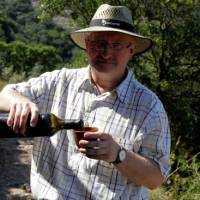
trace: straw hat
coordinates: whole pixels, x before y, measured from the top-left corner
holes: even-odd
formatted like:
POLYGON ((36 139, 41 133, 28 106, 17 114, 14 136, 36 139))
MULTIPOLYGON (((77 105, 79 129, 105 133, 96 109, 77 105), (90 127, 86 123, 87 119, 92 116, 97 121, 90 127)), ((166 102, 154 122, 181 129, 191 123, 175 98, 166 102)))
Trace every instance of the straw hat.
POLYGON ((134 32, 134 28, 133 24, 132 15, 130 11, 127 7, 123 6, 113 6, 106 4, 102 4, 97 10, 92 19, 88 28, 81 29, 71 33, 71 38, 74 42, 77 45, 81 48, 86 49, 85 40, 86 36, 91 32, 109 31, 113 31, 127 34, 133 36, 136 44, 135 55, 137 54, 137 55, 142 53, 146 51, 152 47, 152 40, 148 38, 138 34, 134 32))

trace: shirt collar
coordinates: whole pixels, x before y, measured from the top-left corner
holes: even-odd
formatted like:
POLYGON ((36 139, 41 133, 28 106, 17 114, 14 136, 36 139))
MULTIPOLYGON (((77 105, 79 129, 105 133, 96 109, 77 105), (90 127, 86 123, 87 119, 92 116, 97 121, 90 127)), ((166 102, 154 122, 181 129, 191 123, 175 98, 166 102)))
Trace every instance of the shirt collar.
POLYGON ((79 75, 78 73, 79 79, 79 80, 77 84, 78 84, 78 88, 81 90, 92 90, 94 89, 91 79, 90 67, 88 64, 88 66, 79 70, 79 75))
POLYGON ((128 103, 129 102, 129 98, 128 91, 130 91, 130 87, 132 83, 133 73, 132 71, 128 69, 128 72, 126 77, 116 89, 117 94, 119 99, 120 99, 120 101, 124 103, 128 103))
MULTIPOLYGON (((132 81, 133 76, 133 72, 127 68, 128 72, 125 78, 120 84, 120 85, 115 88, 111 93, 113 92, 116 93, 119 99, 122 103, 128 103, 129 101, 129 99, 127 94, 132 81)), ((79 89, 89 90, 91 91, 92 89, 94 93, 94 87, 91 80, 90 66, 89 64, 86 68, 82 68, 82 71, 81 69, 80 74, 81 78, 79 84, 79 89)))

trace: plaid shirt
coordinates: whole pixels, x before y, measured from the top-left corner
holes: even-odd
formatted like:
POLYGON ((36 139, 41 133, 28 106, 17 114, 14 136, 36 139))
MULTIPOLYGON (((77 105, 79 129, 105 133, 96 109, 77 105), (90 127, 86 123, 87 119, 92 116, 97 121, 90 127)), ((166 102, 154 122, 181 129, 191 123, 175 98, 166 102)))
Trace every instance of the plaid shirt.
MULTIPOLYGON (((62 119, 77 119, 81 118, 88 122, 91 126, 97 127, 100 131, 111 134, 116 141, 127 149, 136 152, 145 157, 152 159, 158 164, 163 175, 166 176, 169 171, 170 137, 168 122, 165 111, 160 101, 156 95, 134 79, 130 69, 124 81, 115 90, 103 94, 99 94, 95 86, 91 83, 90 78, 89 67, 80 69, 63 69, 45 73, 39 77, 31 79, 27 82, 10 85, 10 89, 13 89, 28 97, 37 104, 41 112, 49 112, 53 113, 62 119)), ((51 137, 47 137, 35 138, 34 142, 31 173, 31 186, 33 197, 37 199, 54 200, 105 200, 118 199, 125 200, 129 199, 136 200, 144 200, 148 199, 148 192, 147 188, 130 183, 114 166, 104 161, 90 159, 79 153, 74 141, 73 135, 71 130, 67 131, 63 130, 51 137)))

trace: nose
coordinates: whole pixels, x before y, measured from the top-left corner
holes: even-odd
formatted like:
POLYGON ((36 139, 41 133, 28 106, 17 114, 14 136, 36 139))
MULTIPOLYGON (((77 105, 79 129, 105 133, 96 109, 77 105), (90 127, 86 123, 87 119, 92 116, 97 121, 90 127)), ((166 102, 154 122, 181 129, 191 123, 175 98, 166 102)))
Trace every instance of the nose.
POLYGON ((100 51, 99 49, 99 52, 104 59, 107 59, 111 57, 112 53, 112 49, 107 46, 106 45, 103 49, 102 47, 100 51))

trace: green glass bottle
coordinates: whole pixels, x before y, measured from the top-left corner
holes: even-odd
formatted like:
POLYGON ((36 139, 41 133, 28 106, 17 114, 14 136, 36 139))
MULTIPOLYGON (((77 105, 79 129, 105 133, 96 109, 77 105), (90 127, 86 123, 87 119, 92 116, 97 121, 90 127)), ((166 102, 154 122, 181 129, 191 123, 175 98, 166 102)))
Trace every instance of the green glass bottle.
POLYGON ((7 124, 8 113, 0 113, 0 138, 9 138, 28 137, 35 137, 50 136, 54 135, 57 131, 64 129, 81 129, 84 125, 83 120, 79 119, 80 120, 69 119, 71 120, 62 120, 58 118, 58 117, 51 113, 43 113, 39 114, 37 125, 35 127, 31 127, 30 124, 30 116, 27 121, 27 125, 26 130, 24 134, 20 133, 15 133, 7 124))

